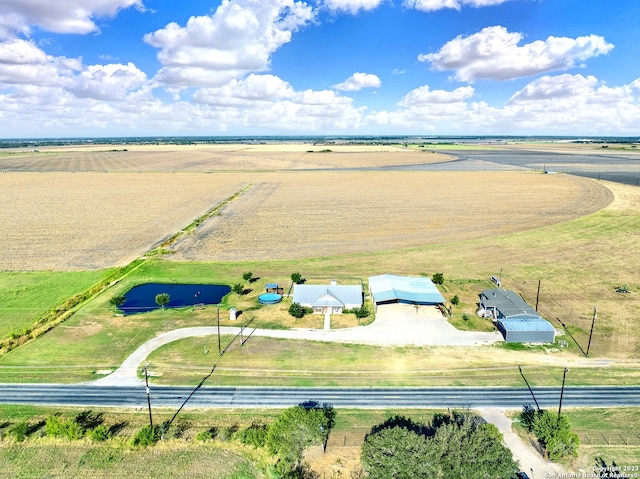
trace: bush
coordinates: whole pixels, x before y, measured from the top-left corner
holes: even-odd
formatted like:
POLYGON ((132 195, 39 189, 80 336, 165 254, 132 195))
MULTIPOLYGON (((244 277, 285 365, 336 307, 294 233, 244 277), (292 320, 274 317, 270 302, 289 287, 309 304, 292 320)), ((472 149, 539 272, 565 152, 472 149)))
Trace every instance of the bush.
POLYGON ((362 306, 358 308, 348 309, 344 310, 344 313, 354 314, 355 315, 357 319, 367 318, 370 314, 370 312, 366 305, 362 305, 362 306))
POLYGON ((109 428, 102 423, 89 431, 89 437, 92 441, 97 442, 103 442, 111 437, 111 433, 109 428))
POLYGON ((217 429, 216 427, 212 427, 206 430, 202 431, 200 431, 196 436, 196 440, 201 441, 207 441, 215 439, 217 435, 217 429))
POLYGON ((237 424, 236 424, 223 428, 218 432, 217 437, 220 441, 228 441, 232 440, 239 428, 237 424))
POLYGON ((232 292, 240 295, 243 294, 244 290, 244 285, 240 283, 237 283, 232 286, 232 292))
POLYGON ((526 404, 519 416, 520 420, 527 431, 535 435, 539 443, 544 449, 546 454, 552 460, 557 460, 566 457, 576 457, 578 447, 580 443, 579 437, 575 433, 571 431, 570 423, 567 417, 562 414, 559 418, 556 414, 546 410, 536 410, 526 404))
POLYGON ((432 277, 432 282, 435 284, 442 285, 444 282, 444 274, 442 273, 435 273, 432 277))
POLYGON ((13 426, 9 431, 10 435, 15 441, 20 442, 24 441, 26 438, 28 430, 28 425, 26 421, 21 421, 13 426))
POLYGON ((254 446, 252 447, 259 448, 264 447, 267 430, 267 426, 263 424, 254 424, 244 429, 240 430, 236 433, 235 438, 244 444, 254 446))
POLYGON ((307 311, 305 307, 304 307, 298 303, 292 303, 289 308, 288 311, 290 315, 297 319, 301 318, 305 315, 307 311))
POLYGON ((50 437, 65 438, 72 440, 81 439, 84 435, 84 430, 80 424, 75 419, 69 418, 66 419, 58 415, 48 417, 45 424, 45 434, 50 437))
POLYGON ((455 295, 450 301, 452 305, 456 306, 458 305, 460 301, 458 295, 455 295))
POLYGON ((151 426, 147 425, 142 428, 136 433, 131 442, 132 446, 144 446, 142 447, 152 446, 157 443, 161 436, 159 427, 157 425, 151 426))
POLYGON ((251 280, 253 276, 252 272, 245 272, 242 277, 245 281, 249 281, 251 280))

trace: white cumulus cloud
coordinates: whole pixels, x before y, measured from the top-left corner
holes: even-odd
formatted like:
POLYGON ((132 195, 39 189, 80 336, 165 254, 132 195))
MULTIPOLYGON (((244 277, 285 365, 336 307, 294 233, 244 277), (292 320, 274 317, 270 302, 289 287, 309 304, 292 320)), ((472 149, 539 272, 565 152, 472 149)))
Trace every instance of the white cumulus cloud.
POLYGON ((12 39, 0 43, 0 82, 8 85, 19 84, 48 85, 61 83, 63 77, 69 77, 75 72, 83 69, 80 60, 63 57, 56 57, 48 55, 30 40, 12 39))
POLYGON ((120 10, 134 7, 143 11, 144 7, 141 0, 2 0, 0 14, 0 33, 4 32, 6 36, 10 32, 24 33, 28 32, 31 26, 35 25, 44 30, 59 33, 85 34, 99 30, 94 20, 100 17, 114 17, 120 10))
POLYGON ((362 10, 363 11, 368 11, 376 8, 385 1, 383 0, 325 0, 323 4, 331 10, 336 11, 349 12, 347 13, 355 14, 362 10))
POLYGON ((537 41, 519 46, 523 37, 521 33, 509 32, 504 26, 491 26, 469 36, 459 36, 445 44, 437 53, 419 55, 418 60, 431 63, 433 70, 453 70, 455 79, 462 81, 469 82, 479 79, 505 80, 553 71, 564 70, 579 66, 581 62, 589 58, 608 53, 615 46, 606 42, 603 37, 595 35, 583 36, 574 39, 565 37, 549 37, 544 41, 537 41))
POLYGON ((377 88, 381 86, 381 82, 378 76, 371 74, 359 72, 356 72, 344 81, 338 84, 334 85, 334 88, 344 91, 358 91, 364 88, 377 88))
POLYGON ((455 91, 437 90, 430 90, 430 86, 426 85, 409 92, 399 103, 402 106, 412 106, 434 104, 459 103, 466 100, 474 95, 474 88, 470 86, 461 87, 454 90, 455 91))
POLYGON ((158 74, 158 80, 168 85, 181 86, 220 86, 249 73, 263 71, 269 68, 272 53, 291 40, 292 33, 313 21, 315 14, 313 8, 302 2, 291 0, 225 0, 211 16, 190 17, 185 27, 173 23, 144 37, 147 43, 159 49, 158 58, 163 65, 158 74))
POLYGON ((479 7, 483 7, 502 4, 509 0, 404 0, 402 4, 406 7, 413 8, 420 11, 429 12, 447 8, 459 10, 464 6, 479 7))
POLYGON ((126 64, 128 65, 118 64, 96 65, 88 66, 78 75, 73 80, 68 87, 69 91, 79 98, 90 98, 108 101, 121 101, 128 97, 129 93, 140 88, 146 83, 147 79, 146 74, 140 70, 131 63, 126 64))

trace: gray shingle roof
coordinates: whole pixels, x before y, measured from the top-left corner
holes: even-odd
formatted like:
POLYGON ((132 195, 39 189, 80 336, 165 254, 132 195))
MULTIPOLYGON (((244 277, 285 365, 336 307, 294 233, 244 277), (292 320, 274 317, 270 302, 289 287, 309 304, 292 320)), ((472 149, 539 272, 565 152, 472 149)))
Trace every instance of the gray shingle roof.
POLYGON ((505 317, 519 316, 540 317, 538 313, 516 293, 512 291, 496 288, 482 291, 480 296, 481 302, 486 308, 495 308, 505 317))

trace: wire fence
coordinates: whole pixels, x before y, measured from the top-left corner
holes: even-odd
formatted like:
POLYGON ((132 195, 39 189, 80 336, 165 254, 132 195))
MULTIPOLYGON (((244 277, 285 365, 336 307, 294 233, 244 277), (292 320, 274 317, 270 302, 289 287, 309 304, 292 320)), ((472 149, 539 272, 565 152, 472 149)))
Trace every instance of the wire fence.
POLYGON ((576 430, 574 431, 579 437, 582 445, 599 446, 640 446, 640 433, 638 432, 626 430, 610 430, 604 431, 582 430, 576 430))

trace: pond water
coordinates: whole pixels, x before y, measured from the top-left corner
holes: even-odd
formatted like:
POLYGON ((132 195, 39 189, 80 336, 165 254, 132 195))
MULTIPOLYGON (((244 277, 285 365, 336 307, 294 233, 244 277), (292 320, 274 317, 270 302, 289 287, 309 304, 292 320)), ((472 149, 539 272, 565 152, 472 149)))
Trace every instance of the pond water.
POLYGON ((180 284, 146 283, 134 287, 125 294, 125 303, 118 308, 126 315, 141 313, 159 309, 161 308, 155 301, 156 295, 164 293, 169 294, 169 302, 164 308, 177 308, 197 305, 202 304, 206 305, 219 304, 224 296, 226 296, 232 289, 227 285, 199 284, 180 284))

